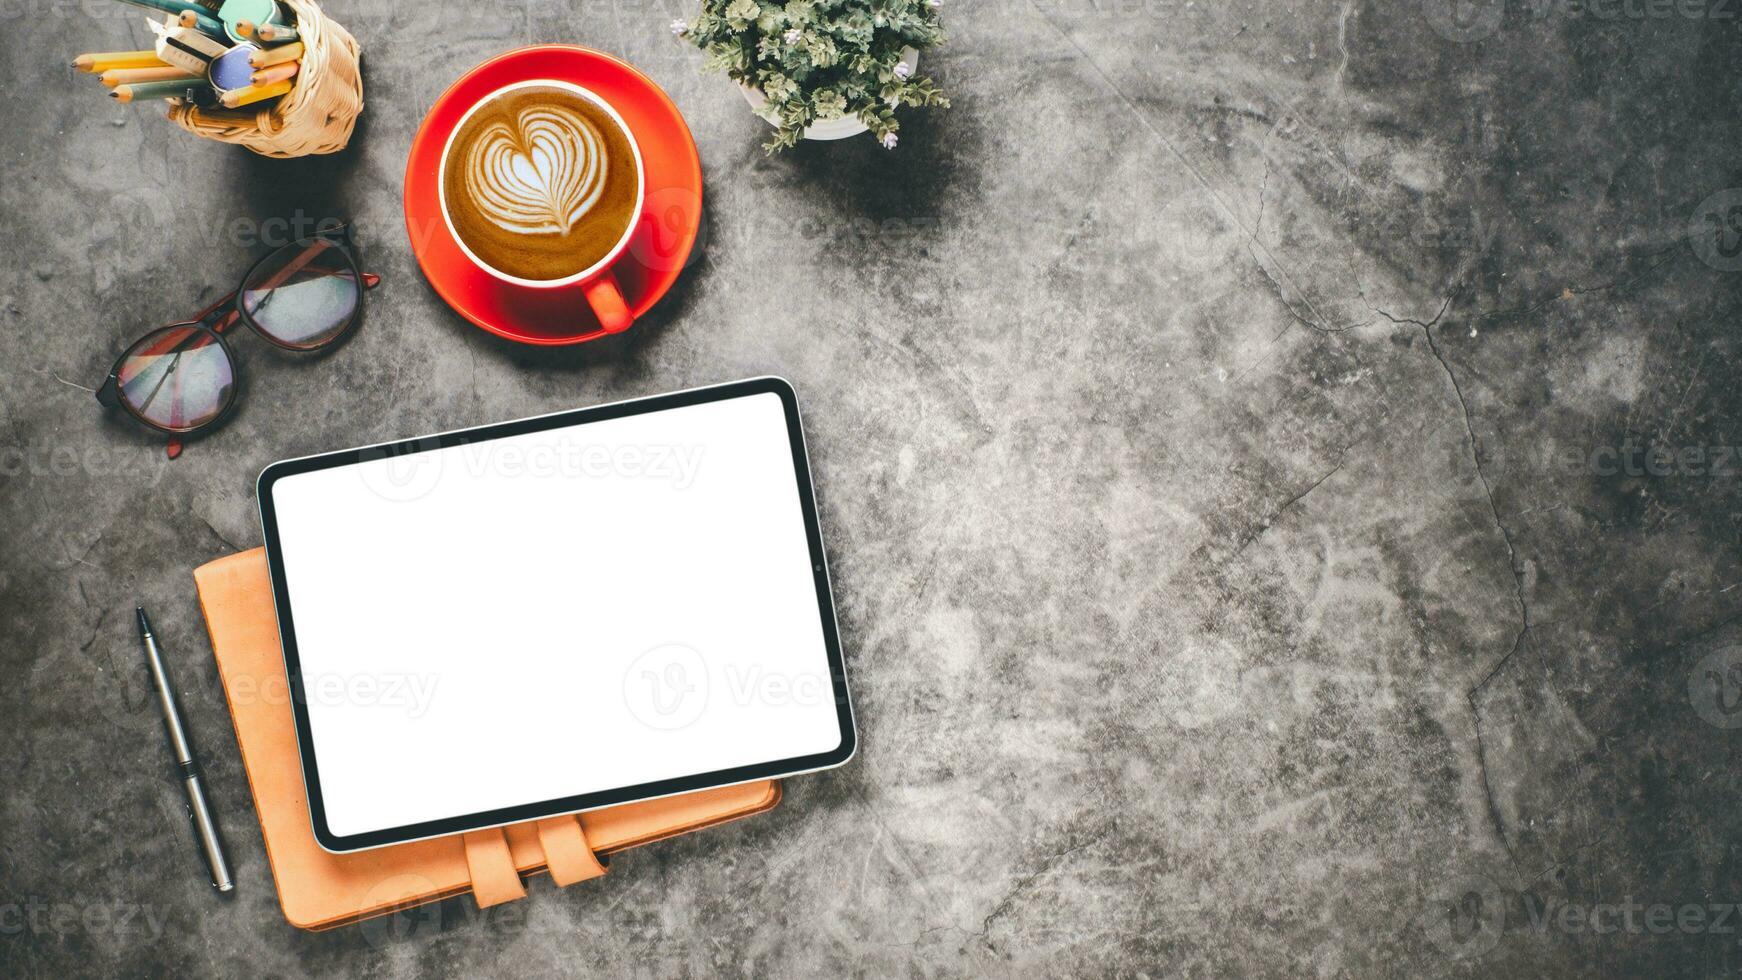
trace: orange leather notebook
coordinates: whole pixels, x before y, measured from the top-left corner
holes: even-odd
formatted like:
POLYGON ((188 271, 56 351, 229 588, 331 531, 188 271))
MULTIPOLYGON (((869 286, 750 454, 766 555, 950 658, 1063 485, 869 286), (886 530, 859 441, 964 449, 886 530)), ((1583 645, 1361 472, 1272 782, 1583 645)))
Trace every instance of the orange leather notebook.
POLYGON ((760 781, 451 836, 343 854, 330 853, 318 846, 311 825, 265 553, 260 547, 208 563, 194 573, 283 912, 293 926, 321 930, 470 892, 482 908, 525 896, 521 875, 546 872, 561 886, 604 874, 604 857, 612 853, 769 810, 780 801, 777 781, 760 781))

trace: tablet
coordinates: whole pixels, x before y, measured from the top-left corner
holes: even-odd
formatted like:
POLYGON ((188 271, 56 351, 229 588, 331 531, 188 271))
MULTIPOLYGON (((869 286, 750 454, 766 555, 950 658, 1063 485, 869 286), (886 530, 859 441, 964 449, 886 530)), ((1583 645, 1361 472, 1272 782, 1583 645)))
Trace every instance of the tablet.
POLYGON ((314 834, 327 851, 351 851, 840 765, 854 754, 855 733, 798 407, 785 380, 762 378, 275 463, 258 478, 258 498, 314 834))

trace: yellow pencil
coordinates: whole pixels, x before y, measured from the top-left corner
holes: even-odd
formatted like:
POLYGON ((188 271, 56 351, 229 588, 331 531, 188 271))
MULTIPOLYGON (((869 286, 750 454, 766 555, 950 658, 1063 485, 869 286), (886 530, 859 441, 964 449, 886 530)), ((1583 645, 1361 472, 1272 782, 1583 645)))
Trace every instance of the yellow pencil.
POLYGON ((159 58, 154 50, 80 54, 72 63, 72 67, 81 71, 95 73, 118 68, 126 69, 131 68, 162 67, 166 64, 159 58))
POLYGON ((112 88, 122 84, 184 79, 193 80, 200 77, 181 68, 173 66, 127 69, 111 69, 102 73, 101 78, 104 85, 112 88))
POLYGON ((265 49, 253 54, 250 59, 251 65, 256 69, 268 67, 286 62, 300 60, 304 50, 304 44, 299 41, 272 48, 265 49))
POLYGON ((238 20, 235 25, 236 33, 240 35, 244 38, 253 39, 256 33, 255 23, 250 20, 238 20))
POLYGON ((253 85, 227 92, 220 96, 220 100, 225 107, 234 108, 283 95, 291 90, 292 82, 285 80, 262 86, 253 85))
POLYGON ((300 66, 300 62, 290 62, 255 71, 252 75, 251 81, 254 86, 262 86, 289 79, 296 75, 300 66))

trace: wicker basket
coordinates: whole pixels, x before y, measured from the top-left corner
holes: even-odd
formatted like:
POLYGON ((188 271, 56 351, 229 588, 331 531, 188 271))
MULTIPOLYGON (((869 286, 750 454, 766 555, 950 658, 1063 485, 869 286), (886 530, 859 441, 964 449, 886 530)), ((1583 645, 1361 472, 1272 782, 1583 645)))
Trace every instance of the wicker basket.
POLYGON ((198 136, 240 145, 265 156, 284 158, 337 152, 345 147, 364 104, 359 67, 360 49, 353 37, 339 24, 325 16, 314 0, 283 0, 295 14, 297 30, 305 48, 291 92, 261 109, 203 109, 186 104, 170 108, 169 119, 198 136))

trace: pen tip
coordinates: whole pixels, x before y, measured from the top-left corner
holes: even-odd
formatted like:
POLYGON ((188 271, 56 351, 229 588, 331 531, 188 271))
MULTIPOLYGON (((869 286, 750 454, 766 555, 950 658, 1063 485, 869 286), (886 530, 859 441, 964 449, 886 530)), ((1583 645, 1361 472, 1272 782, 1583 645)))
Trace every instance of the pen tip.
POLYGON ((151 633, 149 620, 143 608, 136 606, 137 623, 142 634, 147 634, 151 633))

